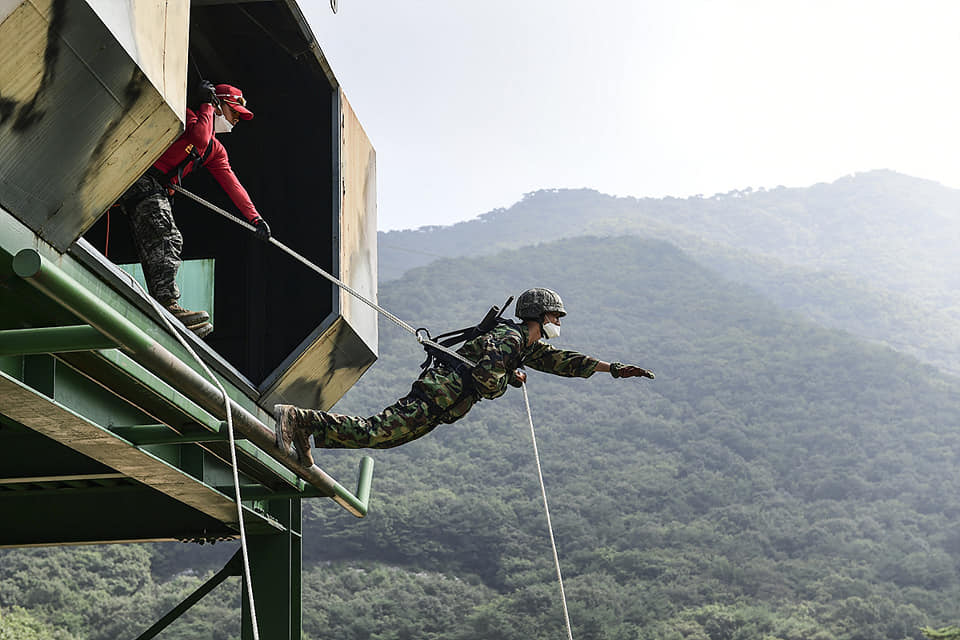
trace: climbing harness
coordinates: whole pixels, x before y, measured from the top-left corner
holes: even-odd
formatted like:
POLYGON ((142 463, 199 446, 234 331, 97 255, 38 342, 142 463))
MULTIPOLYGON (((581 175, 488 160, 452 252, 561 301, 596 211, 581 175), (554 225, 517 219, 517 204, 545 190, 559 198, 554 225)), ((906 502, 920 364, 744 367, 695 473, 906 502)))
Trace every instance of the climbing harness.
POLYGON ((437 344, 444 348, 451 348, 458 344, 470 341, 490 331, 500 324, 515 325, 512 321, 500 318, 503 312, 514 299, 511 295, 501 308, 493 305, 479 324, 432 337, 425 328, 417 328, 418 336, 427 336, 421 342, 427 355, 421 366, 420 379, 424 378, 434 366, 439 366, 459 374, 462 386, 461 392, 448 408, 440 407, 434 398, 414 383, 412 393, 431 406, 441 422, 448 424, 455 422, 465 413, 463 406, 464 401, 469 401, 468 407, 483 398, 475 386, 474 380, 470 373, 474 366, 464 363, 465 358, 455 358, 433 345, 437 344))
POLYGON ((432 338, 426 328, 417 328, 417 335, 424 335, 428 341, 422 341, 427 357, 421 365, 421 369, 425 370, 437 363, 442 363, 452 370, 459 372, 466 366, 462 358, 454 359, 445 351, 438 349, 434 344, 448 348, 461 343, 467 342, 481 335, 490 331, 499 324, 515 324, 500 317, 514 299, 511 295, 502 307, 494 306, 489 310, 479 324, 441 334, 432 338))
MULTIPOLYGON (((476 364, 450 348, 436 342, 430 338, 428 332, 416 329, 411 325, 364 296, 353 288, 314 264, 301 255, 272 237, 267 241, 301 263, 376 311, 415 337, 424 348, 430 347, 468 366, 472 369, 476 364)), ((251 224, 241 219, 212 203, 196 195, 176 184, 170 184, 171 188, 178 192, 183 194, 234 223, 241 226, 249 231, 256 232, 256 228, 251 224)))
POLYGON ((559 585, 566 628, 569 640, 573 640, 560 565, 554 536, 545 487, 532 416, 526 384, 522 382, 522 388, 530 429, 534 453, 544 507, 555 566, 559 585))
POLYGON ((165 174, 155 170, 160 176, 155 176, 160 183, 164 188, 169 189, 171 185, 180 183, 185 173, 192 172, 198 165, 201 166, 206 162, 213 150, 213 138, 212 135, 203 153, 200 153, 195 145, 191 144, 187 144, 186 151, 187 155, 180 163, 165 174))
MULTIPOLYGON (((328 273, 271 236, 269 242, 329 281, 353 296, 416 337, 427 353, 427 359, 422 366, 426 369, 434 360, 461 370, 464 366, 472 368, 477 365, 449 347, 474 338, 494 328, 499 324, 513 322, 500 316, 513 299, 512 295, 502 307, 492 307, 478 325, 445 333, 433 338, 425 328, 417 329, 361 294, 334 276, 328 273)), ((524 381, 522 387, 531 434, 536 464, 546 516, 555 567, 559 584, 568 639, 573 640, 559 560, 549 510, 526 384, 524 381)), ((170 184, 172 188, 249 231, 256 232, 256 228, 251 224, 175 184, 170 184)), ((217 385, 227 397, 218 380, 217 385)), ((237 489, 238 501, 239 508, 239 489, 237 489)), ((231 425, 231 445, 232 449, 232 429, 231 425)), ((230 415, 228 407, 228 425, 230 415)))
POLYGON ((254 640, 260 640, 258 624, 251 576, 239 482, 236 447, 230 400, 225 389, 219 380, 181 334, 167 318, 161 305, 140 286, 139 282, 133 280, 161 318, 169 332, 174 335, 179 342, 202 368, 207 376, 216 386, 223 396, 228 434, 234 488, 240 534, 241 547, 243 566, 243 576, 247 589, 253 635, 254 640))

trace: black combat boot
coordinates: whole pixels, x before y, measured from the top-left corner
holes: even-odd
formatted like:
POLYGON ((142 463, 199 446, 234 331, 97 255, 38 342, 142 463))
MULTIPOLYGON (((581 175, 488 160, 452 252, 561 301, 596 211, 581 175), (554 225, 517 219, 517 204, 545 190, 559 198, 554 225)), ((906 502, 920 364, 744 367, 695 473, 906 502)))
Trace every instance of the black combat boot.
POLYGON ((312 430, 303 415, 306 411, 292 405, 276 404, 274 409, 276 441, 277 447, 285 452, 289 452, 291 443, 295 450, 300 464, 306 467, 311 467, 314 463, 311 450, 310 437, 312 430))

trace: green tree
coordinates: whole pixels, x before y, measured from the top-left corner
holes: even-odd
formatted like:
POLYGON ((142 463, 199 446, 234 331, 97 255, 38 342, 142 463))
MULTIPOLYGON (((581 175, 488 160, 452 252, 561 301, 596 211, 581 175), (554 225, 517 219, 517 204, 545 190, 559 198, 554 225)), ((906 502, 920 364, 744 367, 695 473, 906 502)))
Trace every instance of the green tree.
POLYGON ((5 612, 0 609, 0 640, 68 640, 69 636, 36 619, 25 609, 18 607, 12 607, 5 612))

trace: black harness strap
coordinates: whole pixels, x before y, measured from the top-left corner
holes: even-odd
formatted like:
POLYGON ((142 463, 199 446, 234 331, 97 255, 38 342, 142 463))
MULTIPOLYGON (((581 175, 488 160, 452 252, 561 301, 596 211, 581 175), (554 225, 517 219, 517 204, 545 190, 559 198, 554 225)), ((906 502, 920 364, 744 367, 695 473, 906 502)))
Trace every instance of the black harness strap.
POLYGON ((193 170, 195 164, 199 162, 201 166, 205 163, 213 149, 213 139, 212 135, 203 153, 199 153, 195 145, 189 145, 187 149, 187 156, 175 167, 165 174, 165 179, 163 185, 166 187, 176 177, 177 184, 181 183, 183 175, 188 166, 193 170))
MULTIPOLYGON (((493 306, 487 313, 478 325, 444 333, 432 339, 426 329, 419 329, 418 333, 423 330, 431 340, 444 347, 450 347, 457 344, 467 342, 491 330, 501 324, 513 324, 512 321, 501 318, 503 312, 514 299, 511 295, 502 307, 493 306)), ((468 365, 449 354, 427 343, 422 343, 427 355, 425 361, 421 364, 421 368, 424 372, 436 363, 441 363, 451 370, 461 374, 469 370, 468 365)))

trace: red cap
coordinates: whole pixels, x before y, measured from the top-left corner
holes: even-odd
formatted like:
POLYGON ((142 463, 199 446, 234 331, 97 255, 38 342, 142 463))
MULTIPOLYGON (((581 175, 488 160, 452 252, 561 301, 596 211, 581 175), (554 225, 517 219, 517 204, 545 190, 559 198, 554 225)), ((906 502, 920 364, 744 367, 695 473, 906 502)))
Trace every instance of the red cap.
POLYGON ((241 119, 246 120, 251 120, 254 116, 253 112, 246 108, 246 101, 241 91, 236 87, 226 84, 216 84, 215 89, 217 97, 223 102, 229 103, 231 108, 238 113, 241 119))

